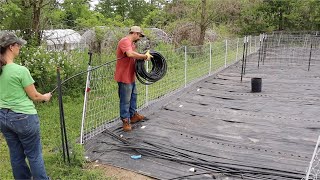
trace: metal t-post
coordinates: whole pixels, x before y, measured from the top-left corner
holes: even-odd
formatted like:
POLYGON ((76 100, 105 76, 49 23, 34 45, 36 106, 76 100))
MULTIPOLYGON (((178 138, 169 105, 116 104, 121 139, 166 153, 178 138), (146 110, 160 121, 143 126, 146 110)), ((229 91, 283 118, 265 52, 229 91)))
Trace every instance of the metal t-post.
POLYGON ((254 52, 258 51, 257 50, 257 43, 256 36, 254 36, 254 41, 255 43, 254 48, 254 52))
POLYGON ((92 52, 88 52, 89 56, 89 60, 88 64, 87 73, 86 83, 84 99, 82 117, 81 129, 80 138, 80 144, 83 144, 84 142, 83 135, 84 137, 84 128, 85 120, 87 105, 88 98, 88 94, 90 91, 90 84, 91 70, 92 54, 92 52))
POLYGON ((187 85, 187 46, 185 46, 185 70, 184 68, 185 74, 185 88, 187 85))
POLYGON ((247 35, 246 42, 246 49, 244 63, 244 69, 243 74, 247 73, 246 72, 246 66, 247 62, 248 50, 249 42, 249 38, 247 35))
POLYGON ((243 52, 242 61, 241 76, 241 83, 242 81, 244 69, 244 62, 245 56, 246 42, 246 36, 244 37, 243 48, 243 52))
POLYGON ((259 47, 258 60, 258 68, 259 70, 259 66, 261 55, 261 44, 262 34, 260 34, 260 42, 259 47))
POLYGON ((249 51, 250 55, 252 51, 251 47, 252 49, 251 45, 252 47, 252 37, 251 34, 248 38, 249 47, 249 51), (250 41, 249 42, 249 40, 250 40, 250 41))
POLYGON ((237 44, 236 57, 236 61, 238 61, 238 57, 239 47, 239 38, 237 38, 237 44))
POLYGON ((210 59, 209 66, 209 75, 211 75, 212 67, 212 43, 210 43, 209 55, 210 59))
POLYGON ((312 55, 312 47, 313 45, 311 40, 311 44, 309 57, 308 70, 309 71, 310 71, 310 67, 312 55))
POLYGON ((69 165, 70 163, 69 150, 67 136, 64 117, 64 112, 62 98, 61 80, 60 75, 60 69, 61 68, 57 67, 57 73, 58 91, 59 108, 60 114, 60 123, 61 135, 62 145, 63 153, 64 163, 65 161, 65 155, 67 155, 69 165))
POLYGON ((227 67, 227 55, 228 47, 227 49, 228 45, 228 42, 226 38, 225 43, 225 66, 223 67, 227 67))
POLYGON ((267 41, 267 34, 265 34, 263 38, 263 43, 262 41, 263 45, 263 54, 262 63, 264 66, 264 62, 266 57, 266 52, 268 44, 267 41))

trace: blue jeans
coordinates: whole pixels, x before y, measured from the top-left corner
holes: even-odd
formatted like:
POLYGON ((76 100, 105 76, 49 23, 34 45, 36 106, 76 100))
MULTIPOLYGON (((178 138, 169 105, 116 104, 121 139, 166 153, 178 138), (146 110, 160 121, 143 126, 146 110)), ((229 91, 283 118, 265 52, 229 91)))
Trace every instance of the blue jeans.
POLYGON ((17 179, 32 179, 37 180, 44 179, 48 179, 45 169, 44 162, 42 156, 42 148, 40 138, 40 125, 38 115, 31 115, 19 113, 16 113, 8 109, 0 109, 0 128, 6 140, 10 153, 11 164, 14 178, 17 179), (30 166, 30 169, 26 162, 26 156, 30 166))
POLYGON ((129 84, 120 82, 118 82, 118 93, 120 100, 120 118, 123 119, 128 118, 129 120, 131 116, 132 117, 136 111, 137 107, 137 91, 135 82, 129 84))

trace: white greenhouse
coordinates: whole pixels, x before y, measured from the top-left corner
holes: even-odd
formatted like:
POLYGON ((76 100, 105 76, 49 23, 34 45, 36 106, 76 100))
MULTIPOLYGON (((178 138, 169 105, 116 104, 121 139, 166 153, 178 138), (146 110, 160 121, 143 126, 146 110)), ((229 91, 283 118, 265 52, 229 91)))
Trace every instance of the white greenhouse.
POLYGON ((54 50, 58 51, 67 50, 71 50, 76 49, 81 47, 81 42, 80 44, 81 36, 78 32, 77 32, 71 29, 56 29, 54 30, 44 30, 42 36, 42 41, 46 44, 47 48, 47 50, 54 50))

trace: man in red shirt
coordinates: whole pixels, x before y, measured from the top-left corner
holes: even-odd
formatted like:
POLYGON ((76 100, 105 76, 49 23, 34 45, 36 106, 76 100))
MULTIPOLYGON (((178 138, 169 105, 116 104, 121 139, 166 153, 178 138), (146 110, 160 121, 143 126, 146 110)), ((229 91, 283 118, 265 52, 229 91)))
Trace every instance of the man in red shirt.
POLYGON ((142 30, 139 26, 132 26, 129 31, 129 34, 118 42, 118 44, 116 52, 117 62, 116 61, 115 79, 118 83, 118 92, 120 100, 120 117, 123 122, 123 131, 130 131, 131 127, 130 123, 134 123, 144 119, 144 116, 139 114, 136 112, 137 106, 137 93, 135 79, 136 75, 135 68, 135 60, 137 59, 150 60, 152 57, 148 50, 146 54, 141 54, 136 51, 136 46, 135 44, 140 38, 145 36, 142 30))

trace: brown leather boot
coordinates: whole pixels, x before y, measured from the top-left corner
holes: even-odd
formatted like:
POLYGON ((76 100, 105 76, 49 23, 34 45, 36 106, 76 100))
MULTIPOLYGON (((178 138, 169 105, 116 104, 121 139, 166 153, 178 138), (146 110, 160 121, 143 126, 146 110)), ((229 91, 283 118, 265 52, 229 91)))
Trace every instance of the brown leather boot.
POLYGON ((126 119, 122 119, 123 125, 123 131, 128 132, 126 131, 131 131, 132 129, 130 124, 128 118, 124 118, 126 119))
POLYGON ((136 112, 130 119, 131 123, 132 124, 142 120, 145 118, 144 116, 136 112))

